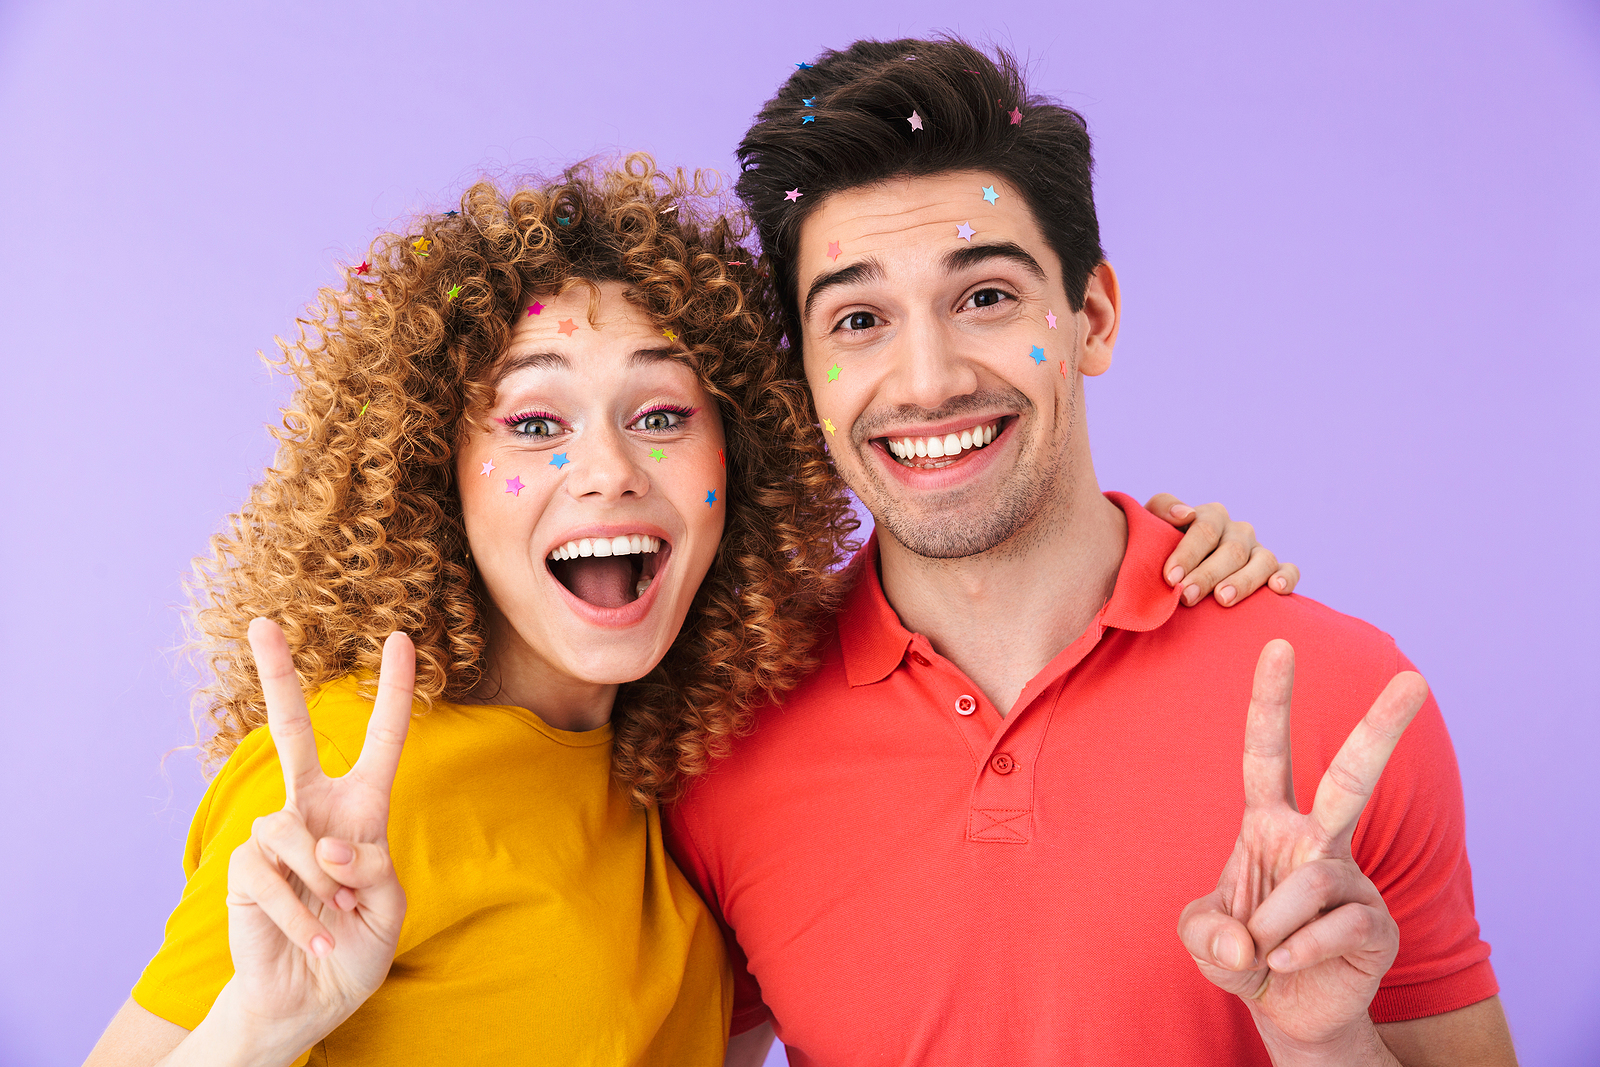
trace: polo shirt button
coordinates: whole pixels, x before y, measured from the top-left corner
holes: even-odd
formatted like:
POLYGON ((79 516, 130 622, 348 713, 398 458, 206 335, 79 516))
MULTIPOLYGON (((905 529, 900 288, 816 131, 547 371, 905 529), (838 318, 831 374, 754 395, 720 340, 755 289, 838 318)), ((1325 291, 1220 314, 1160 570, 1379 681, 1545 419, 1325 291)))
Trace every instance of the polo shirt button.
POLYGON ((929 660, 919 652, 913 650, 910 654, 910 658, 919 665, 925 667, 930 666, 929 660))
POLYGON ((1004 775, 1012 772, 1016 766, 1016 762, 1007 754, 1001 753, 994 756, 991 760, 991 766, 996 773, 1004 775))
POLYGON ((973 714, 976 709, 976 702, 972 696, 963 694, 956 699, 955 708, 960 715, 967 716, 973 714))

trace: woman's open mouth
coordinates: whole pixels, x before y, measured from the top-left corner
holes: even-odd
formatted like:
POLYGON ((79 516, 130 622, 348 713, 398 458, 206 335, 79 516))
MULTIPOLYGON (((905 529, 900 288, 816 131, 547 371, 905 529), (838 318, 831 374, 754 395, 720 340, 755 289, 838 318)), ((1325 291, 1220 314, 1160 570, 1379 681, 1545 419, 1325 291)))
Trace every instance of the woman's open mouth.
POLYGON ((549 553, 546 564, 554 577, 577 598, 593 606, 613 609, 623 607, 635 601, 649 589, 670 550, 670 545, 655 536, 634 533, 612 537, 586 538, 570 541, 549 553))

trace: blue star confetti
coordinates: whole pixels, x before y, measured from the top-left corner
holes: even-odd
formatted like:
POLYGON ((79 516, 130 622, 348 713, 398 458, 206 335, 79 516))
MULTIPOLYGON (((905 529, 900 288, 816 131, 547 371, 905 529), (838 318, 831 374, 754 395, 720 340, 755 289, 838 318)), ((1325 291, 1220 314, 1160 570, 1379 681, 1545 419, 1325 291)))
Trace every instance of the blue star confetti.
POLYGON ((814 107, 815 97, 810 98, 803 98, 802 103, 804 107, 814 107))
POLYGON ((550 465, 556 466, 559 471, 561 469, 570 462, 567 452, 554 455, 550 462, 550 465))
POLYGON ((992 205, 997 201, 998 195, 993 186, 984 186, 982 192, 986 201, 992 205))
POLYGON ((1038 346, 1033 346, 1030 355, 1037 365, 1045 362, 1046 357, 1042 348, 1038 346))
POLYGON ((805 115, 802 120, 802 124, 807 124, 815 122, 815 115, 805 115))
POLYGON ((808 70, 813 69, 813 65, 808 63, 796 63, 795 65, 798 70, 808 70))
POLYGON ((706 501, 708 507, 713 506, 716 501, 716 497, 715 490, 709 490, 706 501))

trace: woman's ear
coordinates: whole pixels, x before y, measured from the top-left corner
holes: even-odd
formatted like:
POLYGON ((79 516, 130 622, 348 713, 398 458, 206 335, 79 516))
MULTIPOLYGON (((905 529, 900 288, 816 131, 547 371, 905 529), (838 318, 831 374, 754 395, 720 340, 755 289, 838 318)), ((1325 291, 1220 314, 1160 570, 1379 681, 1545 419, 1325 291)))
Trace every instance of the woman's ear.
POLYGON ((1087 322, 1087 330, 1077 368, 1084 376, 1096 376, 1105 372, 1111 365, 1115 340, 1120 326, 1120 291, 1115 271, 1108 262, 1102 261, 1088 278, 1082 312, 1087 322))

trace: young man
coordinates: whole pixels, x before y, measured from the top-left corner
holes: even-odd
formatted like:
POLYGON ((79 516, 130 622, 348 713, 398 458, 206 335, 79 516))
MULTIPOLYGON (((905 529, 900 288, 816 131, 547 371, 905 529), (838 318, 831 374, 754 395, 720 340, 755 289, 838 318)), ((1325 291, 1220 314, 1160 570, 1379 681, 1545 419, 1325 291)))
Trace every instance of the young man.
POLYGON ((816 673, 669 814, 679 863, 727 925, 740 987, 734 1056, 763 1052, 774 1028, 796 1063, 1512 1064, 1494 977, 1473 916, 1458 771, 1438 708, 1387 635, 1305 599, 1269 597, 1175 612, 1180 592, 1154 577, 1178 536, 1119 493, 1101 495, 1089 454, 1082 379, 1109 369, 1119 321, 1118 279, 1099 248, 1088 137, 1077 113, 1028 94, 1009 55, 994 61, 959 41, 860 42, 798 71, 765 108, 741 145, 740 194, 755 217, 785 309, 795 375, 805 375, 838 469, 878 522, 816 673))

